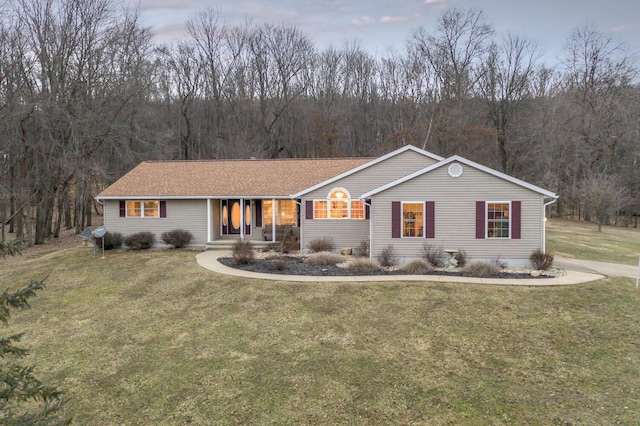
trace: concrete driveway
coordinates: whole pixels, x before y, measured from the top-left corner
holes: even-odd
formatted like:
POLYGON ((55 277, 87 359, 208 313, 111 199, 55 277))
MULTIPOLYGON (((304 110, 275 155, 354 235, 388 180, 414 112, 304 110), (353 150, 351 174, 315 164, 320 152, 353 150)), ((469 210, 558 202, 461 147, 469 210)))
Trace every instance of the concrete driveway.
POLYGON ((608 276, 619 276, 632 278, 636 278, 638 275, 638 265, 633 266, 620 264, 582 260, 577 259, 556 257, 554 260, 554 267, 582 272, 602 274, 608 276))

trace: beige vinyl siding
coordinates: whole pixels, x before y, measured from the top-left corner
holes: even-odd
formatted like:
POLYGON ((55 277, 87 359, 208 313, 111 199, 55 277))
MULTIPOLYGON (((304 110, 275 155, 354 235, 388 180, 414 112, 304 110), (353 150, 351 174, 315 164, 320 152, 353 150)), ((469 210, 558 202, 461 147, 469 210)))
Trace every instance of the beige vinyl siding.
POLYGON ((337 220, 320 219, 312 221, 306 221, 302 234, 304 239, 301 243, 301 248, 307 247, 313 239, 326 237, 332 239, 337 249, 348 247, 355 248, 359 246, 361 241, 369 239, 369 220, 337 220))
POLYGON ((196 245, 204 245, 207 241, 207 200, 166 200, 166 218, 119 218, 119 200, 104 200, 104 211, 105 225, 108 231, 122 233, 124 237, 139 232, 146 231, 154 233, 157 243, 162 243, 161 236, 162 232, 178 229, 188 230, 193 234, 194 238, 191 244, 196 245))
POLYGON ((341 187, 348 190, 352 198, 357 199, 363 193, 383 185, 436 163, 436 160, 418 153, 414 151, 408 150, 379 163, 364 169, 344 178, 304 195, 304 199, 326 199, 330 190, 337 187, 341 187))
POLYGON ((463 249, 470 260, 491 259, 499 258, 506 261, 514 259, 528 259, 531 253, 542 245, 542 217, 543 195, 468 166, 463 165, 463 175, 457 178, 450 177, 445 166, 415 178, 374 196, 371 218, 373 231, 372 256, 378 255, 381 249, 391 244, 398 256, 405 259, 419 257, 425 242, 448 249, 456 250, 463 249), (521 239, 476 239, 476 201, 522 201, 521 219, 521 239), (391 205, 392 201, 435 201, 435 239, 415 238, 391 238, 391 205))
POLYGON ((346 220, 331 220, 325 219, 307 220, 305 213, 305 200, 322 200, 326 199, 331 189, 339 187, 346 189, 349 193, 352 199, 357 200, 361 194, 397 179, 436 163, 436 160, 413 151, 409 150, 332 183, 317 189, 305 195, 302 200, 301 225, 303 230, 301 237, 301 247, 306 247, 312 239, 326 237, 332 237, 337 247, 356 247, 361 241, 369 239, 369 220, 356 219, 346 220))

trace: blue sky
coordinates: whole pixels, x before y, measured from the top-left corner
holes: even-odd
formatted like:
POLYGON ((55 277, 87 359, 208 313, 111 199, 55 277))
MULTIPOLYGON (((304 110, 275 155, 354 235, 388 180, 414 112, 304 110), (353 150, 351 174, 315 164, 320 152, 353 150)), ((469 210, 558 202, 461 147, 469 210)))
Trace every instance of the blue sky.
POLYGON ((561 53, 564 42, 575 27, 590 23, 602 32, 626 43, 633 52, 640 53, 640 0, 462 0, 223 0, 128 0, 132 6, 138 5, 144 23, 152 27, 158 43, 165 42, 184 36, 184 23, 198 11, 210 7, 216 8, 225 22, 231 24, 243 23, 248 19, 256 23, 266 22, 296 26, 309 36, 319 50, 331 45, 340 46, 347 40, 356 40, 366 49, 374 54, 383 55, 390 49, 402 49, 414 29, 423 26, 429 31, 434 29, 438 18, 445 8, 475 8, 482 11, 488 23, 493 24, 499 37, 508 33, 526 37, 538 43, 548 61, 555 62, 561 53))

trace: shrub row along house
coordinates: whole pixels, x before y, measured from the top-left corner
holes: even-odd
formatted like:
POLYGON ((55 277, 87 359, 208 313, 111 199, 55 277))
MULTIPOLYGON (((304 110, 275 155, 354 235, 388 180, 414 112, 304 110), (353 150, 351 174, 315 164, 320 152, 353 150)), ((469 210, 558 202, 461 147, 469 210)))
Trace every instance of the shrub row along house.
POLYGON ((223 239, 278 240, 285 229, 293 231, 303 248, 316 238, 331 237, 338 248, 359 246, 362 241, 369 241, 371 258, 375 259, 383 249, 391 245, 400 262, 421 256, 425 243, 451 250, 464 250, 469 260, 500 260, 511 265, 526 265, 533 250, 545 250, 545 206, 558 200, 556 194, 458 156, 444 158, 409 145, 377 158, 175 161, 149 161, 140 164, 97 196, 98 201, 104 204, 104 221, 108 230, 126 235, 148 230, 158 236, 163 232, 179 228, 189 230, 195 236, 191 244, 201 246, 223 239))

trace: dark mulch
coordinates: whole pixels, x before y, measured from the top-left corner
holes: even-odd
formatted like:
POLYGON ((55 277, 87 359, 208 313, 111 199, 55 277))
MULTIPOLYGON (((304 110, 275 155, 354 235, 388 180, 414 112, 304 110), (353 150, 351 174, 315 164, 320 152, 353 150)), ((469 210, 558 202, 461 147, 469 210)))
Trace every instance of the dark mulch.
MULTIPOLYGON (((274 266, 276 260, 257 259, 249 264, 235 264, 230 257, 222 257, 217 260, 226 266, 242 270, 260 273, 266 273, 288 275, 317 276, 346 276, 369 275, 378 275, 382 276, 389 275, 407 275, 406 272, 396 270, 390 271, 384 270, 363 274, 355 272, 333 265, 328 265, 324 266, 305 264, 300 257, 288 256, 282 256, 280 259, 286 260, 286 267, 282 270, 276 270, 274 266)), ((485 278, 507 278, 518 279, 522 278, 537 279, 526 273, 518 273, 502 272, 485 278)), ((434 271, 425 275, 456 276, 465 276, 463 273, 455 271, 434 271)), ((538 278, 551 278, 547 276, 541 276, 538 278)))

